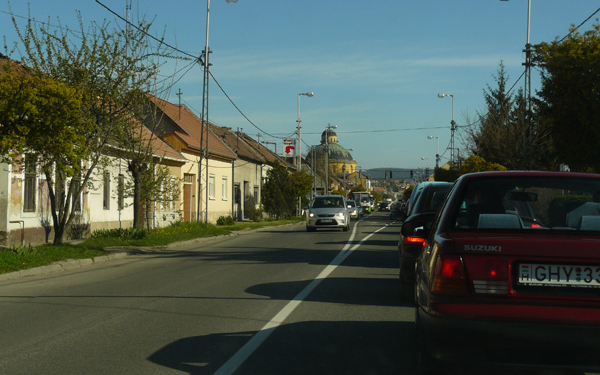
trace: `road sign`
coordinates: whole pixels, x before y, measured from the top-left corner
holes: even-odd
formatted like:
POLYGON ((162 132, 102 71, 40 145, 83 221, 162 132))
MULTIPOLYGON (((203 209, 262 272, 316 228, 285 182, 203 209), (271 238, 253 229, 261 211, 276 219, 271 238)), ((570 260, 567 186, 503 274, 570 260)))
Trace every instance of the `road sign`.
POLYGON ((295 144, 294 146, 295 140, 293 139, 285 139, 283 140, 284 146, 284 156, 287 157, 294 157, 295 155, 295 144))

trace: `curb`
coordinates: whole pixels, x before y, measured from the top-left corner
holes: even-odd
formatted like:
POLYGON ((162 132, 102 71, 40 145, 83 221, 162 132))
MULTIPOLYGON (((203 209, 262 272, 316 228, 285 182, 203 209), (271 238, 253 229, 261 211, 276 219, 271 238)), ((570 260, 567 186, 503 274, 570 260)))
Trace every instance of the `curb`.
POLYGON ((0 281, 13 280, 27 277, 43 275, 63 271, 77 269, 98 263, 103 263, 115 259, 123 258, 128 256, 129 252, 118 252, 92 258, 80 259, 71 259, 63 261, 55 262, 49 265, 37 267, 3 274, 0 274, 0 281))
MULTIPOLYGON (((64 271, 78 269, 95 264, 102 263, 112 260, 124 258, 134 254, 144 253, 144 249, 152 249, 157 250, 166 249, 170 249, 191 244, 198 244, 205 242, 223 240, 228 238, 263 230, 264 229, 273 227, 265 227, 256 229, 246 229, 233 232, 229 234, 209 237, 196 238, 191 240, 176 242, 161 246, 142 248, 144 247, 116 247, 106 248, 105 251, 112 251, 109 254, 92 258, 76 259, 71 259, 55 262, 49 265, 31 268, 23 270, 0 274, 0 282, 10 280, 14 280, 29 277, 49 274, 64 271)), ((303 222, 298 223, 283 224, 276 227, 292 226, 302 224, 303 222)))

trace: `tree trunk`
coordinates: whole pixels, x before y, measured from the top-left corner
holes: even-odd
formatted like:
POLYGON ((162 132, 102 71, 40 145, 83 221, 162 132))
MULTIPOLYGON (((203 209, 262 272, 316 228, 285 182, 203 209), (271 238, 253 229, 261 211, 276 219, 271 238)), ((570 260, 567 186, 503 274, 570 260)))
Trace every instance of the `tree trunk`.
POLYGON ((134 183, 133 212, 134 210, 133 227, 136 228, 143 228, 144 223, 143 216, 143 208, 141 196, 142 176, 142 172, 146 167, 145 163, 141 165, 134 161, 131 161, 128 168, 132 175, 134 183))

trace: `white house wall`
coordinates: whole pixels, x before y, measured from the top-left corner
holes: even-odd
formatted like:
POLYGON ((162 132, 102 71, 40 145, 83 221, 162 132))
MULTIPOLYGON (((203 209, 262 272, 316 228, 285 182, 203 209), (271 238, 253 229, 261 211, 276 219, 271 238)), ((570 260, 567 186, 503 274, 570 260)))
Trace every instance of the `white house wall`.
POLYGON ((234 162, 235 168, 235 184, 239 184, 241 192, 241 200, 239 209, 234 207, 234 213, 238 220, 243 219, 244 218, 244 214, 249 208, 244 206, 245 197, 257 195, 255 198, 257 205, 260 201, 260 195, 262 176, 262 164, 258 164, 253 162, 241 159, 239 159, 234 162))
POLYGON ((87 203, 84 208, 86 219, 90 226, 91 231, 104 229, 125 228, 133 227, 133 198, 125 198, 123 210, 119 210, 118 199, 118 183, 119 175, 123 176, 126 184, 131 183, 131 175, 127 168, 127 161, 119 159, 113 158, 109 166, 96 168, 91 178, 93 189, 88 189, 87 194, 87 203), (109 173, 110 194, 107 208, 104 205, 104 181, 103 177, 105 172, 109 173))
MULTIPOLYGON (((200 193, 200 219, 202 221, 206 220, 206 200, 207 196, 206 183, 206 159, 202 158, 202 171, 201 180, 198 182, 198 156, 181 151, 182 155, 188 159, 188 162, 180 168, 180 174, 178 177, 181 182, 181 195, 179 211, 184 212, 184 202, 191 202, 191 206, 189 209, 191 217, 189 221, 196 221, 198 217, 198 194, 200 193), (183 198, 185 184, 191 185, 192 190, 191 192, 192 198, 187 200, 183 198), (186 175, 194 181, 186 182, 186 175), (198 193, 198 183, 200 183, 200 191, 198 193)), ((220 216, 232 216, 233 196, 233 180, 232 163, 229 161, 224 161, 212 158, 209 158, 208 165, 208 175, 214 178, 214 193, 212 197, 208 196, 208 222, 215 224, 220 216), (222 184, 225 179, 227 185, 224 193, 222 184)))
MULTIPOLYGON (((233 180, 232 163, 210 158, 208 165, 208 176, 214 178, 214 194, 208 197, 208 222, 215 224, 220 216, 232 216, 233 196, 233 180), (225 178, 227 185, 224 192, 222 184, 225 178)), ((202 169, 202 181, 201 212, 204 214, 206 210, 207 185, 206 180, 207 173, 206 168, 206 161, 204 158, 202 169)))

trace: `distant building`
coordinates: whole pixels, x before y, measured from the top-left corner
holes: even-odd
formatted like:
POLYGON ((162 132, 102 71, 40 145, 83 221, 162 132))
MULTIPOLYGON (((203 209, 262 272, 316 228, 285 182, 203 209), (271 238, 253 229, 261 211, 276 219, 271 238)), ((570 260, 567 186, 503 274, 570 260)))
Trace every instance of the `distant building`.
POLYGON ((348 176, 355 174, 357 163, 353 158, 349 151, 338 143, 338 138, 336 133, 332 129, 327 129, 322 133, 320 145, 315 146, 310 149, 306 157, 306 162, 314 167, 313 169, 324 176, 325 164, 327 162, 330 179, 331 181, 336 176, 342 179, 341 184, 343 185, 348 176))

